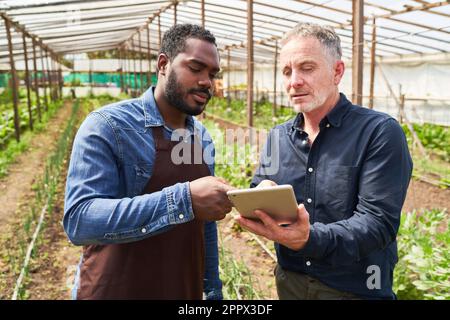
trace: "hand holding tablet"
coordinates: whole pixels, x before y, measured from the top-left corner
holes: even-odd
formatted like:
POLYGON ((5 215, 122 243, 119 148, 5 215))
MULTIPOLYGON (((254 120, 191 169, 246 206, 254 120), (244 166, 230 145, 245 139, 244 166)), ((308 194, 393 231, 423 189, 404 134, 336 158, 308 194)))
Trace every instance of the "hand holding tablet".
POLYGON ((280 223, 287 223, 295 221, 297 218, 297 203, 293 189, 291 185, 275 185, 277 186, 260 187, 256 188, 232 190, 227 192, 228 197, 240 214, 244 217, 252 219, 259 219, 254 215, 254 211, 259 209, 265 212, 275 220, 280 223))

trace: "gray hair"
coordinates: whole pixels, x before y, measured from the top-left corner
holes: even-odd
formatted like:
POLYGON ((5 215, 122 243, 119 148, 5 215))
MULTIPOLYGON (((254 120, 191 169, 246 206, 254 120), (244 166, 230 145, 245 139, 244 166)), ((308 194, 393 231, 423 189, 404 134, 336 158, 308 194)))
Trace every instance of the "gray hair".
POLYGON ((324 26, 317 24, 307 22, 309 23, 300 23, 296 25, 293 29, 287 32, 284 36, 281 41, 282 47, 294 38, 299 37, 309 37, 316 38, 327 50, 330 55, 337 60, 341 60, 342 52, 340 38, 339 38, 332 26, 324 26))

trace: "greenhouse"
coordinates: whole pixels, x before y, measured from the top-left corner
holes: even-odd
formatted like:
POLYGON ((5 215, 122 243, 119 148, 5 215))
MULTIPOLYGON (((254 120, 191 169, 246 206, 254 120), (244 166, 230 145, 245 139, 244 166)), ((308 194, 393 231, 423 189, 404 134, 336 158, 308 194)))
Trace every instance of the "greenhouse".
MULTIPOLYGON (((193 299, 255 300, 302 299, 353 299, 450 300, 449 243, 450 161, 450 1, 423 0, 278 0, 189 0, 177 1, 119 0, 0 0, 0 213, 0 300, 139 299, 193 299), (280 224, 273 216, 248 218, 227 193, 216 195, 213 191, 267 187, 267 180, 293 190, 298 221, 280 224), (189 127, 191 116, 196 116, 192 123, 207 135, 200 140, 203 152, 199 164, 167 161, 162 132, 169 134, 189 127), (283 295, 282 268, 291 268, 292 277, 318 279, 307 298, 293 285, 296 296, 283 295), (141 252, 144 243, 153 249, 143 261, 157 261, 161 275, 154 278, 137 276, 143 269, 129 267, 141 252), (184 258, 207 270, 204 276, 188 268, 178 276, 188 278, 186 290, 164 279, 184 258), (301 222, 302 209, 306 211, 307 240, 300 248, 286 240, 301 222), (188 227, 194 234, 177 254, 161 254, 173 246, 168 238, 179 239, 188 227), (273 176, 266 165, 269 145, 281 155, 273 176), (210 84, 201 89, 182 87, 208 71, 210 84), (313 52, 317 49, 335 64, 317 64, 317 53, 302 61, 304 52, 313 52), (131 275, 120 279, 137 283, 127 289, 115 284, 117 270, 131 275), (382 263, 395 267, 391 276, 376 277, 382 263), (206 212, 220 205, 229 211, 205 219, 206 212), (333 93, 323 88, 336 88, 337 99, 321 114, 333 93), (306 138, 301 142, 286 142, 290 134, 306 138), (223 285, 219 293, 209 288, 209 281, 223 285), (192 52, 195 58, 181 62, 176 58, 192 52), (205 158, 214 144, 213 164, 205 158), (103 280, 95 280, 94 273, 105 271, 103 280), (333 84, 323 77, 335 71, 333 84), (91 261, 92 275, 82 261, 91 261), (301 26, 304 33, 288 36, 301 26), (357 284, 359 267, 364 284, 357 284), (206 230, 218 231, 213 240, 206 230), (287 135, 277 129, 292 128, 287 135), (302 109, 308 100, 313 109, 302 109), (122 250, 126 245, 130 253, 124 256, 122 250), (114 261, 121 266, 105 268, 114 261), (136 295, 118 295, 129 290, 136 295), (342 110, 345 103, 353 112, 342 110), (343 260, 354 261, 350 268, 343 260), (139 284, 147 283, 148 293, 139 284)), ((287 193, 265 195, 258 190, 269 211, 288 207, 287 193)), ((252 202, 252 210, 267 208, 252 202)), ((199 140, 193 136, 192 153, 199 140)))

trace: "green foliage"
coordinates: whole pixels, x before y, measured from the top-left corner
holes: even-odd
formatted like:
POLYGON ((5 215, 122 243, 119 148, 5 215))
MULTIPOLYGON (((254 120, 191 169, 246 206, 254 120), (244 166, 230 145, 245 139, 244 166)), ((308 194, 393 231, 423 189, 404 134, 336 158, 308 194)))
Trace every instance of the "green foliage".
POLYGON ((251 276, 252 272, 248 268, 243 261, 238 261, 233 258, 232 253, 224 248, 223 244, 219 244, 219 271, 223 286, 224 299, 230 300, 249 300, 260 299, 261 295, 255 288, 254 282, 251 276))
POLYGON ((450 300, 450 268, 449 264, 450 258, 450 238, 448 213, 444 210, 433 210, 420 213, 414 212, 407 214, 403 214, 398 237, 398 245, 399 261, 394 272, 394 289, 399 299, 441 299, 450 300))
MULTIPOLYGON (((442 126, 431 124, 425 124, 421 125, 417 124, 413 124, 413 128, 424 147, 432 151, 446 161, 450 161, 450 132, 449 128, 442 126)), ((410 132, 406 125, 402 126, 409 143, 412 144, 412 137, 410 132)))
MULTIPOLYGON (((254 105, 253 111, 254 127, 259 128, 267 129, 282 123, 295 116, 296 114, 292 108, 280 107, 277 108, 275 116, 273 114, 273 104, 268 102, 263 95, 260 101, 256 102, 254 105)), ((226 98, 213 97, 208 104, 206 111, 211 114, 220 117, 237 124, 244 125, 247 123, 247 113, 246 102, 242 100, 230 100, 230 104, 228 107, 228 102, 226 98)))
POLYGON ((223 178, 230 182, 231 185, 242 188, 248 188, 250 184, 256 164, 258 163, 258 154, 255 147, 251 147, 248 143, 243 147, 239 146, 238 143, 228 144, 225 141, 224 131, 219 128, 217 124, 209 120, 203 120, 202 123, 206 127, 214 142, 216 152, 215 161, 216 159, 215 171, 215 175, 223 178))

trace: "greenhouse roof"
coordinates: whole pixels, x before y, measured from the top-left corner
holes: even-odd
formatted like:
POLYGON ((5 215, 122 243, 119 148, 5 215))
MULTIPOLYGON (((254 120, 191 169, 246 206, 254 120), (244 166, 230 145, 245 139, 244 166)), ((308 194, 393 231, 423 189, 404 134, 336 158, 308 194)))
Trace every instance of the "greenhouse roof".
MULTIPOLYGON (((242 65, 247 60, 247 0, 230 0, 225 2, 221 0, 165 1, 133 0, 93 0, 89 1, 71 0, 24 0, 0 1, 0 13, 3 17, 0 21, 0 64, 8 64, 9 58, 7 35, 5 30, 6 18, 11 22, 11 35, 15 60, 23 60, 23 41, 25 41, 27 49, 32 51, 32 38, 55 55, 61 55, 114 49, 127 47, 128 50, 157 53, 161 35, 176 22, 201 24, 204 16, 204 24, 216 37, 218 46, 222 55, 222 61, 226 60, 229 48, 231 64, 242 65)), ((418 55, 450 52, 450 1, 418 0, 370 0, 364 2, 364 56, 369 57, 372 43, 376 42, 376 55, 382 58, 402 57, 412 54, 418 55), (376 26, 376 41, 372 37, 374 21, 376 26)), ((278 40, 287 31, 299 22, 315 22, 333 26, 341 38, 344 58, 352 58, 352 0, 295 1, 291 0, 276 1, 268 0, 254 0, 253 5, 253 38, 255 63, 273 63, 278 40)))

